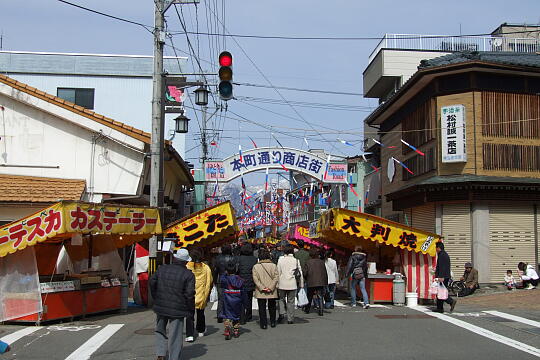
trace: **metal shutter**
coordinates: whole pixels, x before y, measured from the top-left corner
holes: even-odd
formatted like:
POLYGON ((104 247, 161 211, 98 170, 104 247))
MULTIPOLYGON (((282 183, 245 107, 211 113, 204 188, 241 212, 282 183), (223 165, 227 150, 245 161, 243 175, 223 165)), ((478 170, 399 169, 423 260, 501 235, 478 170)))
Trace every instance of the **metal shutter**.
POLYGON ((435 217, 436 217, 434 204, 427 204, 422 206, 412 208, 412 227, 420 229, 428 232, 435 233, 435 217))
POLYGON ((490 230, 491 279, 491 282, 502 282, 507 269, 512 269, 515 275, 517 272, 517 264, 521 261, 532 264, 535 264, 535 245, 534 222, 534 209, 533 205, 526 205, 497 204, 489 206, 490 218, 489 224, 490 230))
POLYGON ((472 236, 470 206, 469 204, 444 204, 442 208, 442 231, 444 238, 445 249, 449 255, 451 260, 451 267, 454 279, 458 279, 463 275, 465 262, 471 261, 471 242, 472 236))

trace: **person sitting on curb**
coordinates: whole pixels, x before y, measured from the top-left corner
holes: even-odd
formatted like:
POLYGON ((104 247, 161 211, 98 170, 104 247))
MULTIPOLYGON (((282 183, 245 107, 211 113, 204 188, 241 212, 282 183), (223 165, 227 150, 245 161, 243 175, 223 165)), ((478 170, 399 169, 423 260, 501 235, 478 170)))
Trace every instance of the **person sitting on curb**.
POLYGON ((468 296, 474 293, 479 286, 478 281, 478 270, 473 267, 471 262, 465 262, 465 271, 463 275, 460 280, 464 282, 465 288, 457 295, 460 297, 468 296))
POLYGON ((539 282, 539 277, 533 266, 525 263, 521 261, 518 265, 518 269, 522 272, 521 278, 523 282, 524 289, 535 289, 539 282))

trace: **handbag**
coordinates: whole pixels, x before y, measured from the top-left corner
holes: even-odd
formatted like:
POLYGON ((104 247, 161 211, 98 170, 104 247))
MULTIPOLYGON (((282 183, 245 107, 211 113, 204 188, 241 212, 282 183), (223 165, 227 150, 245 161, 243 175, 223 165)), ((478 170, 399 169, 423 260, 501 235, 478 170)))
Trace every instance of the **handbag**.
POLYGON ((218 295, 217 288, 214 284, 210 293, 209 300, 211 302, 217 302, 218 300, 218 295))
POLYGON ((440 300, 444 300, 448 299, 448 290, 443 283, 439 283, 438 287, 437 298, 440 300))
POLYGON ((304 306, 308 304, 308 300, 306 292, 304 288, 302 288, 298 291, 297 298, 297 306, 300 307, 304 306))
POLYGON ((297 286, 298 287, 300 287, 302 274, 298 266, 299 266, 299 262, 297 259, 297 265, 295 269, 293 270, 293 274, 296 280, 297 286))

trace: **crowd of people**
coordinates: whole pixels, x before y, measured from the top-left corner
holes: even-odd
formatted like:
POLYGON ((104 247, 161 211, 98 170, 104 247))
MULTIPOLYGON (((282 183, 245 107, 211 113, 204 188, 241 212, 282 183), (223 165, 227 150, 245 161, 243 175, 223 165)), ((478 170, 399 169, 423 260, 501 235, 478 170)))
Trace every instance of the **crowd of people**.
MULTIPOLYGON (((211 259, 205 258, 202 249, 196 248, 175 250, 171 264, 160 266, 149 282, 153 300, 153 309, 156 314, 156 352, 159 360, 165 359, 166 355, 171 359, 179 359, 182 349, 182 333, 185 322, 186 330, 186 342, 195 341, 195 330, 200 338, 206 333, 205 309, 213 287, 217 293, 217 322, 223 323, 225 340, 240 337, 240 326, 253 320, 252 307, 253 297, 257 300, 260 329, 274 328, 279 324, 294 324, 297 309, 309 314, 314 309, 319 316, 324 316, 324 309, 333 309, 336 289, 340 278, 334 250, 315 247, 305 250, 303 241, 297 241, 296 247, 285 241, 273 246, 254 246, 248 243, 233 247, 229 245, 222 246, 219 254, 211 259)), ((359 246, 348 261, 345 276, 351 279, 353 306, 357 305, 356 286, 360 289, 364 309, 370 308, 365 285, 367 274, 367 256, 359 246)))

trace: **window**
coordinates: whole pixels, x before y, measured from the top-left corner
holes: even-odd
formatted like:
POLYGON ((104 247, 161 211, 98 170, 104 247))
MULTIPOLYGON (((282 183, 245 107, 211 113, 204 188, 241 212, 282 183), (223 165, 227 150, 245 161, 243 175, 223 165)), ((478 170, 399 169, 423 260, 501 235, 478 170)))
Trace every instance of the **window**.
POLYGON ((94 109, 94 97, 95 89, 81 88, 57 88, 57 96, 65 100, 88 109, 94 109))

